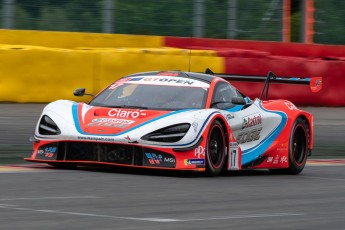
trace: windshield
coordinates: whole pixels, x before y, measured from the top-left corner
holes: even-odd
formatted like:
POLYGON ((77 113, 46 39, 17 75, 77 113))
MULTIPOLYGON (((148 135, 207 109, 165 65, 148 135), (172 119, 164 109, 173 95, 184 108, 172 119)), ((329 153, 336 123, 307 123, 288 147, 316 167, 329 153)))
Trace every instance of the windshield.
POLYGON ((159 110, 175 110, 191 108, 198 109, 205 108, 206 100, 208 89, 207 87, 196 87, 182 86, 166 85, 125 83, 124 83, 114 83, 94 98, 89 104, 93 106, 110 107, 122 107, 135 108, 159 110))

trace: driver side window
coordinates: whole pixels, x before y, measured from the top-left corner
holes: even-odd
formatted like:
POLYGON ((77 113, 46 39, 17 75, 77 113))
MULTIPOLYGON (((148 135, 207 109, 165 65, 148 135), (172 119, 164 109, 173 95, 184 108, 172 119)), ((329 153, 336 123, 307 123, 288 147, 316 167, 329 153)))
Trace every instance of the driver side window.
POLYGON ((238 96, 236 92, 228 83, 224 82, 220 82, 216 85, 215 89, 211 104, 212 109, 213 108, 224 109, 229 109, 233 107, 235 106, 231 103, 232 98, 236 96, 238 96))

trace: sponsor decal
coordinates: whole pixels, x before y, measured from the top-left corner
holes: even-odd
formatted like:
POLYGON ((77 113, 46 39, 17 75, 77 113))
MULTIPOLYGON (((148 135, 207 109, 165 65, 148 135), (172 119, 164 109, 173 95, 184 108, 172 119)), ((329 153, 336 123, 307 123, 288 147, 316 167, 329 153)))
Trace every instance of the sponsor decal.
POLYGON ((229 120, 234 118, 234 115, 230 114, 226 114, 226 119, 229 120))
POLYGON ((263 124, 262 123, 262 119, 261 114, 257 113, 255 114, 244 117, 243 116, 243 120, 242 129, 244 129, 255 126, 263 124))
POLYGON ((49 147, 45 148, 45 153, 55 153, 57 149, 56 147, 49 147))
POLYGON ((131 138, 127 135, 127 136, 123 138, 126 140, 131 141, 131 138))
POLYGON ((116 140, 114 138, 98 137, 81 136, 77 136, 78 139, 81 140, 88 140, 97 141, 101 141, 112 142, 116 140))
POLYGON ((37 154, 44 154, 44 150, 43 149, 39 149, 37 152, 37 154))
POLYGON ((119 163, 126 164, 130 164, 132 161, 132 155, 127 152, 125 148, 118 146, 114 149, 111 149, 111 151, 100 151, 99 158, 100 156, 101 161, 119 163))
POLYGON ((205 148, 202 146, 197 146, 199 147, 195 148, 194 155, 195 157, 200 158, 200 156, 206 157, 205 156, 205 148))
POLYGON ((108 89, 112 90, 118 87, 119 86, 123 85, 124 84, 119 84, 115 83, 111 85, 110 85, 108 89))
POLYGON ((296 110, 297 108, 293 103, 289 102, 285 102, 285 105, 291 110, 296 110))
POLYGON ((57 148, 58 147, 47 147, 43 149, 39 149, 37 153, 37 154, 41 155, 45 155, 43 156, 47 158, 52 158, 56 152, 57 148))
POLYGON ((162 162, 170 163, 174 163, 176 162, 175 158, 171 157, 164 157, 160 154, 150 153, 145 153, 146 158, 148 159, 150 164, 153 165, 158 165, 162 164, 162 162))
POLYGON ((267 158, 266 162, 269 163, 277 164, 279 163, 283 164, 288 162, 288 158, 285 156, 279 157, 279 155, 274 156, 276 157, 271 156, 267 158))
POLYGON ((127 124, 131 124, 135 122, 136 121, 130 120, 121 119, 107 118, 95 118, 97 119, 93 119, 92 122, 107 123, 114 123, 127 124))
POLYGON ((171 157, 164 157, 164 162, 175 163, 175 159, 171 157))
POLYGON ((55 146, 46 145, 42 146, 38 149, 36 157, 38 159, 46 159, 55 160, 57 156, 57 147, 55 146))
POLYGON ((283 163, 287 163, 287 158, 288 157, 284 156, 282 158, 281 156, 280 162, 283 163))
POLYGON ((322 81, 321 79, 317 79, 315 82, 315 86, 320 86, 322 81))
POLYGON ((279 155, 276 155, 273 161, 273 164, 278 164, 279 162, 279 158, 280 160, 279 155))
POLYGON ((134 77, 136 78, 131 78, 130 81, 140 81, 144 78, 142 77, 134 77))
MULTIPOLYGON (((110 123, 89 123, 85 126, 91 127, 95 127, 96 126, 101 127, 99 126, 107 127, 120 128, 124 128, 128 126, 124 124, 110 123)), ((99 130, 101 130, 100 128, 99 130)), ((103 131, 105 131, 104 129, 103 131)))
POLYGON ((192 80, 187 80, 179 78, 164 78, 158 77, 160 78, 152 77, 146 77, 139 80, 154 82, 157 82, 172 83, 187 85, 192 85, 196 82, 192 80))
POLYGON ((255 141, 260 139, 260 135, 262 128, 262 127, 258 128, 257 128, 250 131, 246 131, 239 133, 236 139, 237 143, 239 144, 243 144, 248 142, 255 141))
POLYGON ((131 78, 123 78, 125 79, 121 79, 111 85, 110 85, 108 89, 112 90, 113 89, 117 88, 119 86, 123 85, 123 82, 126 82, 131 80, 131 78))
POLYGON ((144 152, 143 156, 143 160, 142 165, 145 166, 160 167, 175 168, 176 166, 176 161, 175 157, 171 154, 155 150, 149 149, 144 148, 143 151, 144 152))
POLYGON ((141 117, 146 116, 146 113, 142 110, 134 110, 136 111, 122 109, 116 108, 108 111, 108 115, 111 117, 124 118, 137 118, 141 117))
POLYGON ((155 164, 159 165, 162 161, 162 157, 163 159, 162 155, 153 153, 145 153, 146 158, 148 159, 150 164, 153 165, 157 165, 155 164))
POLYGON ((315 93, 321 90, 322 86, 322 78, 320 77, 313 77, 312 79, 311 77, 310 83, 310 87, 311 91, 315 93))
POLYGON ((284 144, 279 144, 277 148, 277 152, 278 151, 282 152, 287 151, 287 146, 284 144))
POLYGON ((205 163, 205 159, 186 159, 185 158, 184 163, 186 166, 193 165, 204 165, 205 163))
POLYGON ((194 132, 197 132, 198 123, 197 122, 193 122, 192 125, 192 126, 194 130, 194 132))
POLYGON ((101 127, 109 127, 124 128, 131 124, 135 122, 136 121, 122 119, 106 118, 95 118, 97 119, 93 119, 92 122, 87 124, 86 126, 92 127, 96 126, 101 127))
POLYGON ((272 163, 273 161, 273 157, 271 156, 267 158, 267 163, 272 163))

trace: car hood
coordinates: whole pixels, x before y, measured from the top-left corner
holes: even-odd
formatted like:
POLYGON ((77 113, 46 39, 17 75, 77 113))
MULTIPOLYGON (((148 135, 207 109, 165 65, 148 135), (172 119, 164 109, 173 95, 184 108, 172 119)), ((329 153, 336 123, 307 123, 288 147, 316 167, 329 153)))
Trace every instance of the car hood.
MULTIPOLYGON (((98 137, 111 137, 110 141, 114 141, 118 142, 130 140, 142 143, 141 137, 147 134, 166 127, 183 123, 190 123, 191 127, 185 136, 177 144, 181 146, 187 146, 196 142, 200 137, 208 122, 215 113, 220 113, 213 109, 189 109, 173 111, 143 110, 138 109, 116 108, 111 108, 91 106, 84 103, 78 103, 66 100, 59 100, 49 104, 45 107, 39 120, 45 115, 49 116, 57 125, 61 129, 61 134, 53 137, 38 134, 39 123, 37 124, 35 133, 37 137, 42 139, 49 138, 64 140, 98 140, 98 137)), ((147 144, 155 144, 148 141, 147 144)))
POLYGON ((139 109, 119 108, 95 107, 87 105, 83 103, 73 104, 72 108, 73 118, 77 128, 81 133, 90 134, 115 134, 130 130, 134 128, 144 124, 158 117, 164 116, 164 115, 169 113, 171 111, 144 110, 139 109))

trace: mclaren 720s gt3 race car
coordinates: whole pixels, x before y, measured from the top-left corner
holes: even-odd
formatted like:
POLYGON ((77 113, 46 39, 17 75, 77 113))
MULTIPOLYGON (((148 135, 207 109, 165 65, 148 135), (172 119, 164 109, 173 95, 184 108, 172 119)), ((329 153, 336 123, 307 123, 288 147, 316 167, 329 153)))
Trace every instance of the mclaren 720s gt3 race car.
MULTIPOLYGON (((321 89, 322 78, 280 78, 270 72, 267 77, 223 75, 215 75, 207 68, 207 74, 176 71, 148 72, 129 75, 114 82, 87 103, 79 103, 67 100, 58 100, 47 105, 41 114, 32 139, 34 150, 31 157, 24 160, 35 162, 43 162, 57 167, 66 168, 85 165, 121 166, 126 167, 203 171, 212 176, 218 175, 222 170, 267 169, 276 173, 298 174, 303 170, 313 145, 313 116, 309 113, 301 110, 288 100, 267 100, 269 82, 279 83, 308 84, 313 92, 321 89), (265 83, 260 97, 252 100, 244 95, 229 82, 233 81, 260 81, 265 83), (265 101, 262 96, 266 95, 265 101)), ((74 91, 76 97, 86 95, 84 87, 74 91)))

